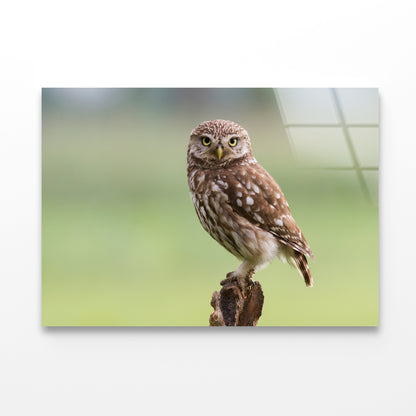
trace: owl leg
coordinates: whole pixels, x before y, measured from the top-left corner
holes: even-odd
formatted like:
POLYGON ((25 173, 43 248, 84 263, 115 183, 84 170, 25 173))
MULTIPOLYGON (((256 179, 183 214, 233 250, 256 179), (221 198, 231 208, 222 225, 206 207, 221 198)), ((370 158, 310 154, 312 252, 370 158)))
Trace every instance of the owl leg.
POLYGON ((221 285, 225 285, 226 283, 233 282, 237 282, 240 287, 246 287, 251 283, 251 279, 255 272, 255 267, 252 263, 248 261, 244 261, 235 271, 230 272, 226 275, 226 279, 220 282, 221 285))

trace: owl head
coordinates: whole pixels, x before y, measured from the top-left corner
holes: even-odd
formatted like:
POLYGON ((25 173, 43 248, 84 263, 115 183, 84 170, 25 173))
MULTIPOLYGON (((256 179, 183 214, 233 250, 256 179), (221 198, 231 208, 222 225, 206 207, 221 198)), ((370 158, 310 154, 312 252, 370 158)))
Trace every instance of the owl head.
POLYGON ((188 157, 201 164, 211 167, 228 165, 232 160, 242 160, 248 157, 252 158, 252 153, 250 140, 247 131, 235 122, 224 120, 212 120, 205 121, 198 125, 191 133, 188 151, 188 157))

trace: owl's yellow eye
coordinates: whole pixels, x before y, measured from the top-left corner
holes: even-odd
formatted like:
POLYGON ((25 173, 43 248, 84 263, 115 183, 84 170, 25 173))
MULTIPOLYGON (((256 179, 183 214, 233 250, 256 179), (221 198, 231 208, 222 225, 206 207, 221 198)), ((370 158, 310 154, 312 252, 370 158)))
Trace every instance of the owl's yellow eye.
POLYGON ((229 145, 232 147, 236 146, 238 141, 238 138, 232 137, 234 138, 230 138, 229 141, 229 145))
POLYGON ((209 146, 211 144, 211 140, 207 137, 202 137, 202 144, 205 146, 209 146))

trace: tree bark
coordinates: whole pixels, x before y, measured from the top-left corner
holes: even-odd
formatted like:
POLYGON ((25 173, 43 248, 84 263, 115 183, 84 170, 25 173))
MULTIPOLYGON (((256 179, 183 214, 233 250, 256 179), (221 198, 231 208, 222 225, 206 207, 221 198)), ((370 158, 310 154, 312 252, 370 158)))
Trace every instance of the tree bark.
POLYGON ((262 309, 264 301, 264 295, 260 283, 250 281, 249 286, 240 287, 237 282, 229 281, 225 283, 220 292, 215 291, 212 296, 211 305, 215 311, 210 315, 209 322, 210 326, 256 326, 259 319, 262 313, 262 309))

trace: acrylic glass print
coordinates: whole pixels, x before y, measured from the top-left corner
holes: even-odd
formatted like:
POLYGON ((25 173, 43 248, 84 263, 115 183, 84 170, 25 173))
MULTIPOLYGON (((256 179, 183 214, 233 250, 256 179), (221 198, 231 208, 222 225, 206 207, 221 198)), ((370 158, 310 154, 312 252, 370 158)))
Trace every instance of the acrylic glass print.
POLYGON ((255 291, 245 292, 244 282, 258 281, 265 296, 257 326, 378 326, 378 149, 379 143, 378 90, 372 88, 342 89, 150 89, 67 89, 47 88, 42 91, 42 322, 44 326, 208 326, 214 310, 210 303, 213 292, 232 282, 242 289, 242 302, 255 291))

